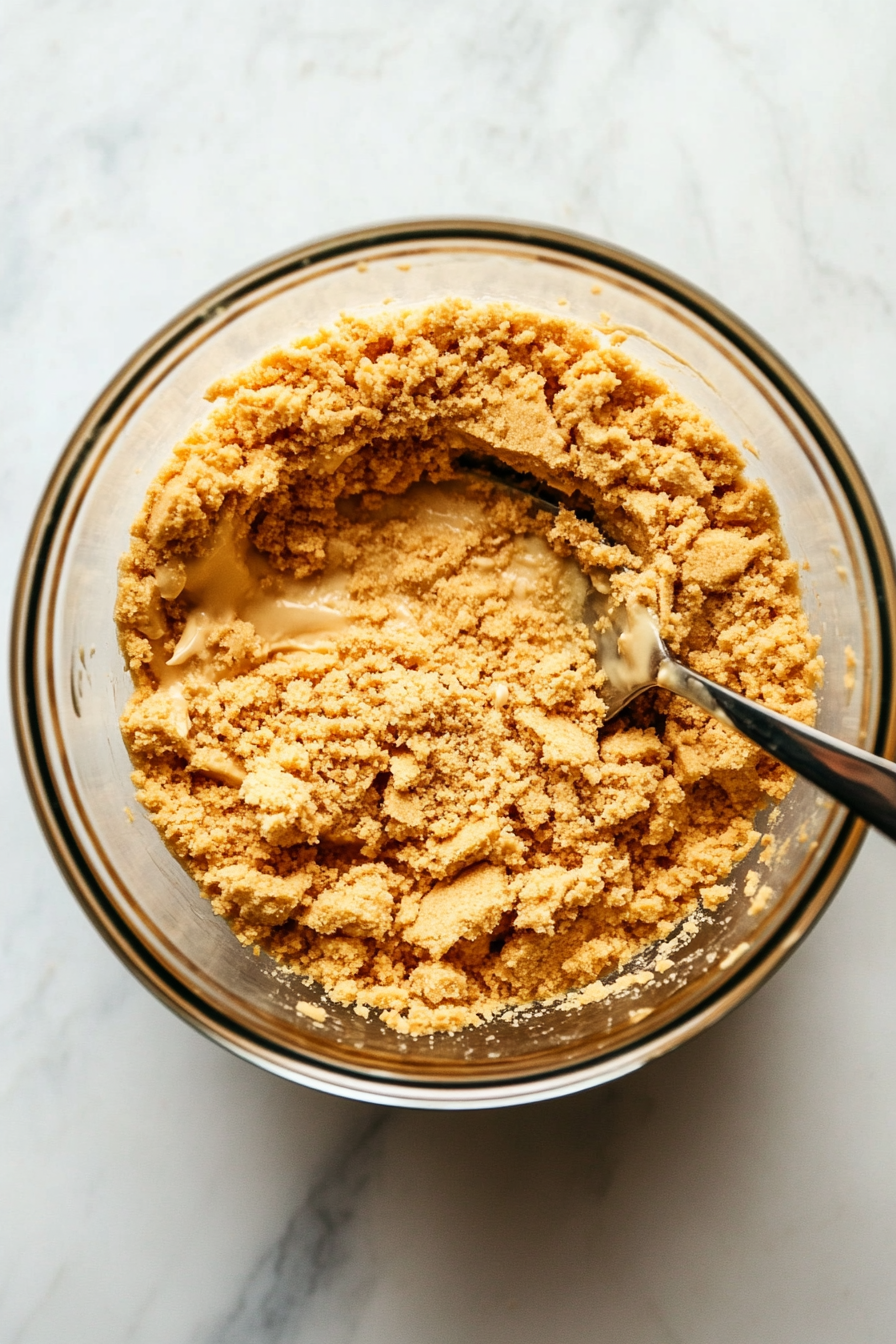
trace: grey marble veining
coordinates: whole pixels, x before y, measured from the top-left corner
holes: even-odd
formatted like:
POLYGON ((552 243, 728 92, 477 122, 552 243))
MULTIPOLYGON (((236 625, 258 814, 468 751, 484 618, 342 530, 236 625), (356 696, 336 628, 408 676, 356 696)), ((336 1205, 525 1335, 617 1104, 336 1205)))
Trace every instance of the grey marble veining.
POLYGON ((320 1339, 323 1335, 351 1339, 374 1286, 370 1260, 358 1231, 370 1182, 382 1163, 383 1133, 390 1118, 387 1111, 369 1110, 360 1126, 334 1154, 269 1248, 248 1270, 238 1297, 220 1324, 199 1334, 202 1344, 237 1344, 256 1339, 276 1344, 286 1341, 320 1339))
MULTIPOLYGON (((17 1344, 388 1344, 761 1343, 875 1344, 895 1338, 896 1165, 890 1127, 896 1106, 896 917, 892 847, 872 838, 828 915, 781 973, 721 1027, 636 1076, 565 1102, 477 1115, 386 1113, 316 1095, 267 1076, 206 1043, 157 1005, 115 961, 64 890, 29 811, 3 707, 0 823, 0 1342, 17 1344)), ((0 549, 4 647, 15 572, 32 510, 63 441, 108 377, 171 314, 238 268, 325 231, 401 216, 474 213, 546 220, 606 237, 682 272, 746 317, 794 365, 839 421, 896 529, 896 470, 891 445, 891 383, 896 354, 896 9, 880 0, 849 8, 817 0, 567 0, 480 5, 468 0, 260 1, 8 0, 0 12, 0 334, 4 394, 0 422, 0 549)))

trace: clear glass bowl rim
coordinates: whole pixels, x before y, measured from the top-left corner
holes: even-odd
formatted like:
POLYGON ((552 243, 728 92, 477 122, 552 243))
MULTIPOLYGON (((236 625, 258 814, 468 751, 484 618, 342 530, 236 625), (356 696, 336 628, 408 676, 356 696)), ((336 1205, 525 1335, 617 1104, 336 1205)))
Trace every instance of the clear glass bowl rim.
POLYGON ((528 245, 607 266, 677 301, 721 333, 765 375, 811 433, 842 488, 863 541, 878 604, 881 701, 876 734, 868 749, 892 759, 896 751, 896 699, 888 696, 896 647, 896 572, 887 532, 864 476, 832 420, 786 362, 744 322, 698 287, 651 261, 618 246, 571 231, 526 222, 448 217, 386 223, 325 236, 251 267, 201 297, 173 319, 133 355, 99 395, 69 439, 40 501, 23 555, 13 609, 11 640, 11 691, 17 745, 30 795, 47 842, 73 893, 105 939, 132 972, 173 1011, 220 1045, 280 1076, 346 1097, 428 1109, 468 1109, 509 1105, 564 1095, 622 1076, 687 1041, 737 1007, 779 967, 809 931, 839 887, 859 849, 866 827, 855 815, 845 815, 824 863, 789 918, 770 941, 714 994, 656 1033, 597 1060, 506 1082, 475 1084, 379 1079, 320 1062, 262 1038, 210 1007, 155 959, 108 900, 85 861, 55 788, 46 752, 35 690, 37 625, 45 563, 64 504, 102 429, 158 361, 210 318, 259 287, 319 262, 329 261, 372 246, 472 240, 528 245))

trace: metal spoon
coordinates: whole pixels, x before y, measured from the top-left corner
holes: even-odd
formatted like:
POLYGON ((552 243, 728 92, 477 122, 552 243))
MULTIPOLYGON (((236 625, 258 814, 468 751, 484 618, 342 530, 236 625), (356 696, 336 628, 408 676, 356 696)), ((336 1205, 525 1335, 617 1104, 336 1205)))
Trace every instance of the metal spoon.
MULTIPOLYGON (((596 646, 596 659, 608 678, 600 691, 611 719, 641 692, 658 687, 684 697, 729 728, 735 730, 896 841, 896 765, 785 716, 709 680, 672 657, 661 637, 656 616, 644 608, 610 607, 608 598, 594 590, 587 598, 585 616, 596 646)), ((565 503, 562 494, 492 458, 478 455, 460 460, 467 471, 527 497, 540 508, 556 513, 565 503)))
POLYGON ((634 698, 647 689, 658 687, 682 696, 729 728, 734 729, 896 841, 896 765, 789 718, 709 680, 672 657, 660 635, 655 616, 643 608, 631 610, 619 606, 605 617, 589 600, 593 613, 589 622, 597 649, 596 657, 608 679, 599 692, 607 705, 610 719, 634 698), (635 660, 624 646, 635 637, 640 645, 635 660))

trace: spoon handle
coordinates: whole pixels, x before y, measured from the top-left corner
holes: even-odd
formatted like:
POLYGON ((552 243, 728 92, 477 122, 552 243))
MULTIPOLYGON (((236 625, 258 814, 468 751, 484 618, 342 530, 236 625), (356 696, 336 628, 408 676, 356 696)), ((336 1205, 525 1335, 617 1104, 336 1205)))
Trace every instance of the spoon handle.
POLYGON ((892 839, 896 840, 896 765, 787 717, 715 683, 669 658, 664 658, 656 678, 658 685, 685 698, 752 741, 778 760, 807 779, 892 839))

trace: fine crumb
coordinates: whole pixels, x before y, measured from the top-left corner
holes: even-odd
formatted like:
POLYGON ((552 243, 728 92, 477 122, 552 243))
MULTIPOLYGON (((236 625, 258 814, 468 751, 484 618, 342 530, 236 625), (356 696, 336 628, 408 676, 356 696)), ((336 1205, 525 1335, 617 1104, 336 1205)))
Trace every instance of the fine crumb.
POLYGON ((645 970, 620 976, 611 987, 613 991, 620 991, 628 988, 634 985, 642 986, 651 982, 655 978, 653 972, 648 970, 645 970))
POLYGON ((661 957, 655 964, 654 968, 657 974, 662 974, 673 967, 674 963, 672 959, 667 957, 661 957))
POLYGON ((651 1008, 642 1008, 628 1012, 629 1019, 633 1024, 641 1021, 650 1015, 655 1010, 651 1008))
POLYGON ((558 306, 567 306, 569 302, 567 298, 563 297, 558 297, 557 302, 558 306))
POLYGON ((611 984, 605 984, 597 981, 578 993, 570 993, 558 1003, 562 1011, 574 1011, 593 1003, 598 1003, 609 997, 635 987, 640 987, 655 980, 654 972, 642 971, 618 976, 611 984))
POLYGON ((750 946, 749 942, 744 941, 731 950, 727 954, 719 963, 719 969, 725 970, 731 966, 747 952, 750 946))
POLYGON ((760 884, 760 874, 754 870, 749 870, 746 876, 744 884, 744 893, 747 899, 751 899, 755 894, 760 884))
POLYGON ((850 645, 846 645, 844 649, 846 669, 843 680, 845 689, 849 694, 853 691, 856 682, 855 669, 857 665, 857 658, 853 649, 850 645))
POLYGON ((412 269, 411 263, 407 262, 403 262, 399 263, 396 263, 396 270, 403 272, 408 272, 412 269))
POLYGON ((358 262, 356 265, 356 270, 360 273, 366 273, 369 268, 367 263, 363 262, 358 262))
MULTIPOLYGON (((138 796, 169 846, 240 940, 323 988, 333 1002, 375 1015, 398 1033, 456 1032, 537 1002, 577 1008, 650 981, 651 971, 608 977, 675 930, 696 933, 695 912, 716 909, 731 893, 725 879, 757 843, 756 812, 789 792, 792 774, 690 704, 658 690, 642 695, 609 724, 581 610, 590 572, 620 601, 641 601, 656 611, 669 649, 703 674, 805 723, 813 722, 820 665, 772 498, 764 482, 744 479, 742 454, 704 414, 597 328, 558 314, 452 299, 419 307, 343 316, 331 327, 269 353, 210 388, 211 413, 181 440, 149 489, 122 564, 115 618, 136 689, 121 721, 138 796), (578 506, 551 516, 520 496, 465 473, 456 459, 472 448, 562 486, 578 506)), ((305 1004, 296 1011, 323 1022, 323 1009, 305 1004)))
POLYGON ((297 1013, 317 1023, 324 1023, 327 1019, 327 1012, 319 1005, 310 1003, 303 1001, 298 1001, 295 1006, 297 1013))
POLYGON ((126 817, 129 824, 134 824, 134 816, 131 810, 128 806, 124 806, 124 812, 126 817))
POLYGON ((591 286, 591 293, 598 296, 602 291, 602 286, 599 282, 594 282, 591 286))
POLYGON ((767 907, 774 894, 773 889, 768 885, 763 885, 758 890, 753 897, 748 908, 748 913, 752 916, 759 914, 767 907))
POLYGON ((758 459, 759 453, 752 441, 748 438, 742 438, 742 445, 745 450, 758 459))
POLYGON ((728 900, 731 894, 732 889, 729 885, 716 884, 700 889, 703 906, 710 911, 714 911, 722 904, 728 900))

